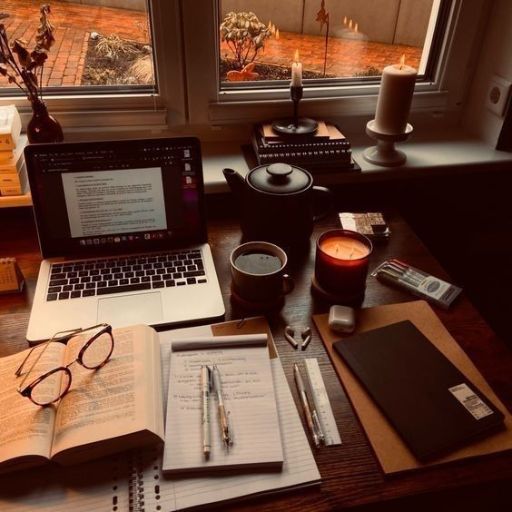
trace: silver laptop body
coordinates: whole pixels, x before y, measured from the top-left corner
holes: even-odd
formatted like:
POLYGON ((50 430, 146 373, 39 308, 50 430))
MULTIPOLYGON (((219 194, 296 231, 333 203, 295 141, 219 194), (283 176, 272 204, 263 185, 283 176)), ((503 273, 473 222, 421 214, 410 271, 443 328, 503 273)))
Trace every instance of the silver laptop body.
POLYGON ((210 248, 207 239, 201 157, 199 141, 193 137, 137 140, 29 145, 25 151, 40 245, 43 258, 39 273, 26 339, 34 344, 51 337, 55 332, 105 322, 117 327, 142 323, 162 328, 178 324, 203 322, 222 318, 225 310, 210 248))

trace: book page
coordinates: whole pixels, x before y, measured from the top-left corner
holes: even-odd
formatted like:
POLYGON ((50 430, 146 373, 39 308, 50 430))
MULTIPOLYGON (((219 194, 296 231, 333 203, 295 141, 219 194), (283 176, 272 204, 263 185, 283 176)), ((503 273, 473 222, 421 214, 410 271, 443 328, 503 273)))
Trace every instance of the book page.
MULTIPOLYGON (((61 366, 65 347, 59 343, 52 343, 47 346, 42 344, 34 348, 24 368, 24 373, 19 377, 14 376, 16 371, 31 349, 0 359, 0 464, 13 458, 34 455, 48 458, 50 454, 51 441, 55 417, 55 406, 42 407, 33 403, 29 398, 22 396, 17 392, 17 388, 33 362, 42 351, 42 355, 23 386, 28 385, 40 376, 53 368, 61 366)), ((46 387, 60 385, 55 379, 50 379, 45 383, 39 384, 46 387)))
POLYGON ((215 468, 243 468, 248 466, 279 467, 283 461, 283 456, 274 389, 265 334, 232 337, 220 337, 220 348, 216 346, 216 337, 194 340, 198 348, 191 341, 187 350, 175 350, 179 342, 173 342, 171 359, 163 469, 171 474, 196 470, 206 471, 215 468), (205 459, 203 450, 202 409, 200 378, 201 368, 205 365, 218 368, 222 385, 222 394, 230 428, 234 441, 227 451, 222 441, 216 391, 212 389, 209 402, 211 450, 209 458, 205 459), (229 338, 235 344, 229 348, 229 338), (248 342, 247 346, 243 346, 245 338, 248 342), (253 346, 257 340, 260 346, 253 346))
MULTIPOLYGON (((148 430, 163 438, 163 420, 162 405, 160 401, 161 391, 161 380, 158 339, 153 329, 140 325, 114 331, 114 349, 110 360, 102 367, 97 370, 89 370, 76 363, 71 366, 73 378, 69 393, 62 399, 57 412, 52 456, 69 448, 127 435, 144 430, 148 430)), ((69 341, 66 357, 67 365, 75 359, 84 342, 79 336, 69 341)))

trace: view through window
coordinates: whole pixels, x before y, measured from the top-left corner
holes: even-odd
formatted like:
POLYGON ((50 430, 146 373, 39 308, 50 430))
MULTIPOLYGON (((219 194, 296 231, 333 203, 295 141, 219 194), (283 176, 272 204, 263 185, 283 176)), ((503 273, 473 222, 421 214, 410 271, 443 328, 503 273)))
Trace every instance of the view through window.
POLYGON ((303 79, 348 79, 352 81, 369 77, 379 78, 385 66, 397 63, 404 54, 406 63, 418 69, 421 76, 425 71, 429 56, 434 29, 440 9, 440 0, 307 0, 221 0, 219 4, 220 36, 220 65, 221 87, 226 88, 253 82, 264 85, 261 81, 290 80, 291 66, 296 49, 303 67, 303 79))
MULTIPOLYGON (((48 53, 48 57, 43 70, 42 85, 51 88, 58 88, 54 92, 58 94, 60 87, 73 88, 77 92, 90 92, 105 86, 114 87, 118 90, 138 88, 147 88, 153 91, 155 86, 151 29, 146 0, 52 0, 48 1, 18 0, 1 0, 0 12, 9 15, 0 21, 4 25, 11 44, 18 39, 23 40, 29 52, 33 49, 39 23, 39 8, 44 3, 48 3, 51 8, 50 20, 53 26, 55 42, 48 53)), ((0 92, 12 92, 13 86, 6 77, 0 75, 0 92)))

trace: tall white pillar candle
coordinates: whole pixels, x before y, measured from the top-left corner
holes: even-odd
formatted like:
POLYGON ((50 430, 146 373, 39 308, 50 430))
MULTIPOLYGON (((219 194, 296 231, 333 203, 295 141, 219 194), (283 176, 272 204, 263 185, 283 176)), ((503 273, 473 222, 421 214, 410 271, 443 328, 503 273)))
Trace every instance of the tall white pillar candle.
POLYGON ((302 64, 299 60, 299 53, 296 49, 294 56, 294 62, 292 63, 291 74, 292 72, 291 87, 302 87, 302 64))
POLYGON ((385 67, 383 71, 377 104, 375 119, 375 127, 376 131, 386 134, 400 134, 405 132, 414 90, 417 73, 416 69, 403 63, 404 57, 402 57, 401 63, 385 67))

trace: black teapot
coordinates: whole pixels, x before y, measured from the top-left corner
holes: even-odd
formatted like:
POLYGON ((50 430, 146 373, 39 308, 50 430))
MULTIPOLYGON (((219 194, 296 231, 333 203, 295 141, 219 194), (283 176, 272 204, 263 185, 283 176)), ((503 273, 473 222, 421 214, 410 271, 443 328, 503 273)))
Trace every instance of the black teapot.
POLYGON ((314 221, 328 213, 333 203, 331 191, 324 187, 313 186, 313 176, 302 168, 283 163, 274 163, 258 166, 248 172, 245 179, 233 169, 224 169, 223 173, 228 184, 239 202, 241 212, 241 227, 244 240, 262 240, 285 246, 294 246, 309 243, 314 221))

